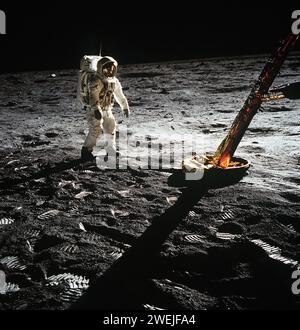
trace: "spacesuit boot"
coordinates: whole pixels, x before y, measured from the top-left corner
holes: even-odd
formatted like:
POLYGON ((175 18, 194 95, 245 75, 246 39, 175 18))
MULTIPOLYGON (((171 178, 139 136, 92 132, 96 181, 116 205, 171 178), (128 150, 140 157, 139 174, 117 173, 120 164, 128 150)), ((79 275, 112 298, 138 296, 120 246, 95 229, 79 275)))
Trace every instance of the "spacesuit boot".
POLYGON ((84 161, 93 161, 95 158, 92 153, 87 147, 83 146, 81 150, 81 159, 84 161))

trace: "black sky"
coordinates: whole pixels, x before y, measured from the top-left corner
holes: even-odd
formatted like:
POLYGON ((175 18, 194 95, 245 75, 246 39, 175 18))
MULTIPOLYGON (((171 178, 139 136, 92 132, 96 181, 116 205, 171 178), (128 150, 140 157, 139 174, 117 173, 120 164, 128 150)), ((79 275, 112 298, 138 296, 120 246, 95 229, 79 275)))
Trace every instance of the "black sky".
MULTIPOLYGON (((102 40, 104 54, 112 55, 121 63, 150 62, 218 56, 270 53, 282 38, 290 32, 291 21, 291 13, 300 6, 274 3, 274 6, 250 3, 220 4, 216 2, 208 2, 203 6, 204 2, 186 1, 180 3, 157 1, 143 1, 138 5, 128 2, 121 5, 116 2, 101 0, 79 4, 69 2, 43 3, 32 2, 3 4, 0 8, 6 12, 7 22, 7 35, 0 35, 1 63, 0 72, 65 68, 77 68, 81 56, 85 54, 97 54, 102 40)), ((300 49, 298 43, 296 50, 300 49)))

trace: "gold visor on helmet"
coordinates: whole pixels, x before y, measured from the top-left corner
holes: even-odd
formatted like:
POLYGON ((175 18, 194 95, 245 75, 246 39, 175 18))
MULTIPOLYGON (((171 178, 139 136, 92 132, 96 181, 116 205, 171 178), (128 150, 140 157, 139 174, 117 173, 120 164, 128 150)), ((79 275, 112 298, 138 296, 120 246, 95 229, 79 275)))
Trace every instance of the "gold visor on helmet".
POLYGON ((107 77, 113 77, 115 76, 117 72, 117 68, 115 64, 112 62, 105 64, 102 69, 103 75, 107 77))
POLYGON ((113 77, 115 76, 117 72, 117 68, 118 64, 112 57, 106 56, 100 59, 97 64, 97 71, 100 72, 98 73, 107 77, 113 77))

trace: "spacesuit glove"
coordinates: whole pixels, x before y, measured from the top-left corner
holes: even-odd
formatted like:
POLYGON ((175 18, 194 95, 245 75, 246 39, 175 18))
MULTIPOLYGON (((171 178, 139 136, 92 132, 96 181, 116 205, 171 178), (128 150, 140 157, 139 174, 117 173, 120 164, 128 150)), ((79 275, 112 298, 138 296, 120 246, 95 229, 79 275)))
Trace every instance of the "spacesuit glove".
POLYGON ((128 109, 123 109, 124 116, 127 118, 128 118, 130 114, 130 110, 128 109))

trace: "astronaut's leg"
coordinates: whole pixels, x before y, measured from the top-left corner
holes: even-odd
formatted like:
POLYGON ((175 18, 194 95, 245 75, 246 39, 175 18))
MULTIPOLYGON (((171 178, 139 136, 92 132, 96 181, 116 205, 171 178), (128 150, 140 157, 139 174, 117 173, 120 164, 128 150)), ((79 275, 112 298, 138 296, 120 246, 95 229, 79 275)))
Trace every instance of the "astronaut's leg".
POLYGON ((82 148, 81 153, 81 158, 87 160, 92 160, 94 157, 92 153, 94 147, 96 146, 97 140, 100 135, 102 131, 102 124, 103 120, 101 115, 99 111, 92 109, 88 108, 90 109, 87 109, 87 119, 89 127, 89 131, 82 148))
POLYGON ((114 116, 111 111, 106 111, 104 112, 103 113, 103 130, 106 141, 106 145, 105 148, 108 155, 114 155, 118 154, 116 148, 116 122, 114 116))

